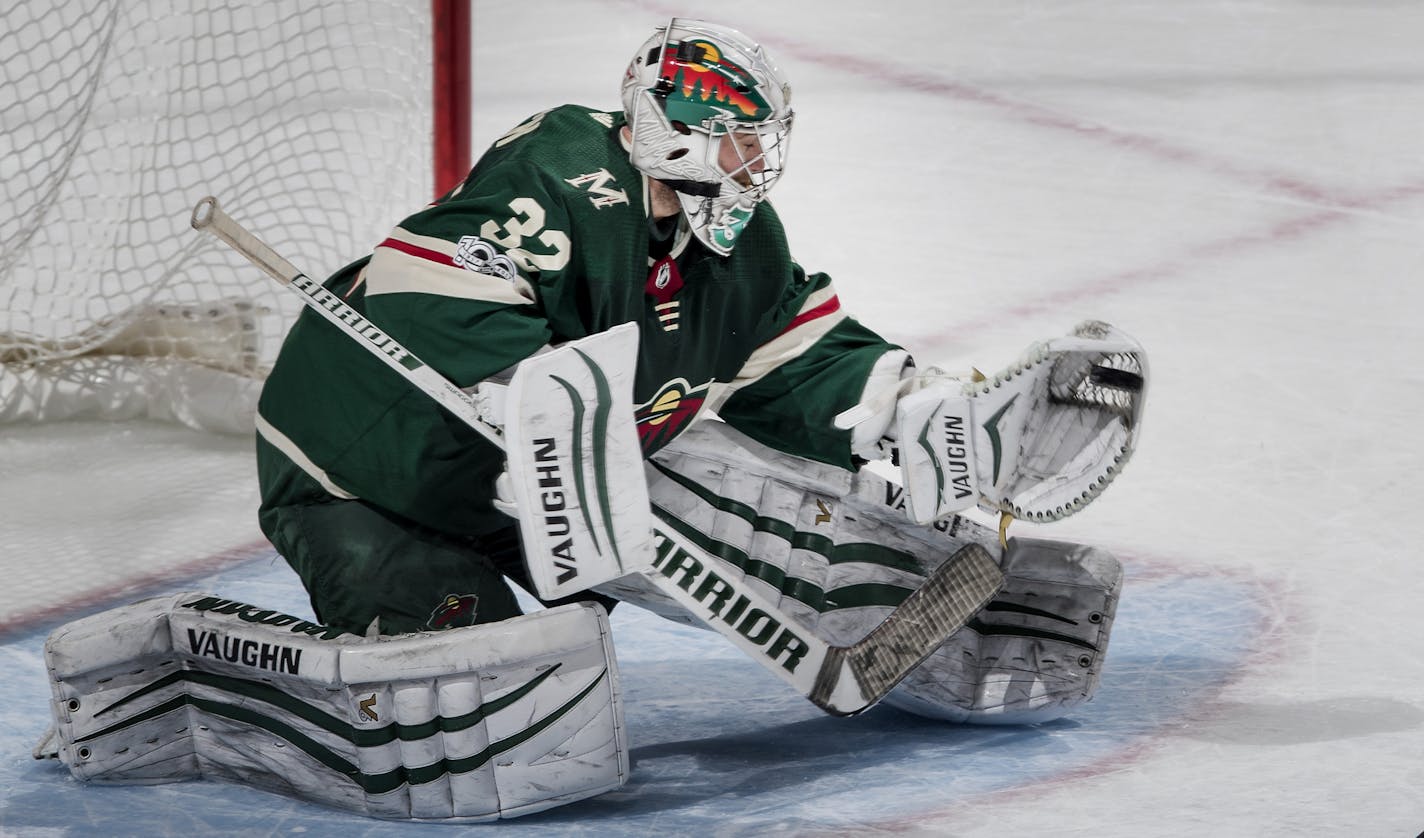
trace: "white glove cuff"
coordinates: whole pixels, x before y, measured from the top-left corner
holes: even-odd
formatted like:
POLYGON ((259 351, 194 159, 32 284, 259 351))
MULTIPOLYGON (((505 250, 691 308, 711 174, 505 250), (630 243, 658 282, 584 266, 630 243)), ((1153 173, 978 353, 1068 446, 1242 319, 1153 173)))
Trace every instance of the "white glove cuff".
POLYGON ((866 459, 878 459, 882 456, 879 448, 881 440, 889 433, 895 416, 896 405, 903 392, 905 382, 912 379, 915 371, 914 361, 907 351, 896 349, 887 352, 879 358, 871 370, 857 405, 839 414, 835 421, 836 427, 851 430, 851 453, 866 459))

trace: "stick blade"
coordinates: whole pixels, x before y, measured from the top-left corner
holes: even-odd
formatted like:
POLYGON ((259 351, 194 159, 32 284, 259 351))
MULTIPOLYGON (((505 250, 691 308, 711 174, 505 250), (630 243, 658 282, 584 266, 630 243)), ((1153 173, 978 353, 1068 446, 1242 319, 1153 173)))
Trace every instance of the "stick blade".
POLYGON ((987 550, 979 544, 967 544, 946 561, 876 628, 852 646, 831 649, 809 698, 826 712, 836 715, 855 715, 876 703, 996 595, 1004 583, 1002 571, 987 550))

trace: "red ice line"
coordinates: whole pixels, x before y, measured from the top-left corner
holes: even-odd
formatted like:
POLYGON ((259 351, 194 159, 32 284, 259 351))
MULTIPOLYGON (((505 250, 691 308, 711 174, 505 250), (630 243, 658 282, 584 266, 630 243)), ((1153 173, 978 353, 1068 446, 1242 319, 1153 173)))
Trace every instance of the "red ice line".
MULTIPOLYGON (((1240 182, 1255 184, 1278 194, 1315 205, 1314 211, 1275 223, 1263 231, 1238 233, 1195 245, 1189 253, 1153 264, 1097 277, 1068 282, 1049 294, 1007 306, 996 312, 941 328, 908 342, 921 352, 934 352, 1013 318, 1046 313, 1079 301, 1096 298, 1169 279, 1202 262, 1241 255, 1252 250, 1300 239, 1352 219, 1359 212, 1376 212, 1394 204, 1424 195, 1424 178, 1367 194, 1354 195, 1311 183, 1294 175, 1247 167, 1150 136, 1120 131, 965 84, 914 72, 866 57, 832 52, 796 41, 781 39, 780 46, 803 62, 815 63, 897 87, 991 107, 1021 122, 1058 130, 1162 161, 1196 168, 1240 182)), ((661 4, 643 4, 661 8, 661 4)))
MULTIPOLYGON (((1156 137, 1111 129, 1101 124, 1081 119, 1038 105, 998 94, 970 84, 952 81, 936 75, 908 70, 902 66, 861 55, 833 51, 815 44, 784 37, 767 40, 780 55, 794 56, 802 63, 817 65, 881 83, 890 88, 915 91, 991 107, 1021 122, 1071 133, 1081 137, 1170 162, 1191 166, 1242 181, 1260 184, 1277 193, 1315 204, 1349 207, 1361 205, 1343 192, 1311 183, 1292 174, 1251 168, 1189 148, 1172 144, 1156 137)), ((642 0, 610 0, 611 4, 631 4, 663 17, 670 17, 681 12, 675 6, 642 0)))
POLYGON ((204 574, 214 573, 270 553, 272 546, 264 539, 179 564, 166 570, 143 574, 131 578, 117 586, 89 591, 52 604, 25 611, 0 619, 0 642, 37 626, 75 617, 78 613, 94 611, 103 606, 108 606, 127 601, 170 584, 177 580, 204 574))
MULTIPOLYGON (((1293 648, 1292 641, 1299 629, 1292 627, 1290 615, 1301 607, 1294 592, 1283 581, 1268 579, 1229 567, 1194 568, 1166 559, 1130 555, 1126 563, 1135 567, 1126 584, 1169 583, 1174 579, 1204 576, 1232 578, 1244 585, 1253 587, 1258 608, 1251 634, 1255 637, 1239 666, 1227 678, 1201 690, 1199 708, 1173 720, 1180 723, 1204 723, 1222 715, 1217 699, 1249 673, 1285 661, 1293 648)), ((1052 775, 1034 778, 1030 783, 967 796, 941 808, 887 818, 873 823, 875 834, 918 833, 930 826, 955 823, 963 813, 973 809, 1034 799, 1082 780, 1117 771, 1145 759, 1169 743, 1166 737, 1137 734, 1125 747, 1052 775)), ((827 837, 858 835, 860 831, 826 832, 827 837)))
MULTIPOLYGON (((1194 246, 1189 252, 1174 258, 1168 257, 1154 264, 1123 270, 1112 274, 1065 283, 1056 290, 1001 308, 997 311, 965 320, 909 341, 921 353, 929 354, 1011 320, 1057 311, 1071 304, 1167 280, 1208 261, 1238 256, 1260 248, 1298 240, 1350 220, 1355 213, 1342 209, 1324 209, 1286 219, 1261 230, 1223 237, 1194 246)), ((1385 190, 1351 202, 1352 209, 1379 211, 1391 205, 1424 195, 1424 179, 1385 190)))
MULTIPOLYGON (((1357 213, 1380 211, 1390 205, 1424 195, 1424 178, 1367 194, 1354 194, 1314 183, 1290 173, 1250 167, 1148 135, 1122 131, 980 88, 860 55, 841 53, 789 37, 767 40, 781 54, 897 88, 985 106, 1019 122, 1056 130, 1163 162, 1201 170, 1312 205, 1311 212, 1276 223, 1265 230, 1222 237, 1194 246, 1188 253, 1153 264, 1098 277, 1067 281, 1050 294, 1006 307, 994 313, 942 327, 915 340, 904 341, 923 353, 939 350, 1016 316, 1044 314, 1075 302, 1100 297, 1178 276, 1193 265, 1295 240, 1349 220, 1357 213)), ((610 5, 630 5, 656 16, 670 17, 681 12, 675 6, 650 0, 607 0, 610 5)))

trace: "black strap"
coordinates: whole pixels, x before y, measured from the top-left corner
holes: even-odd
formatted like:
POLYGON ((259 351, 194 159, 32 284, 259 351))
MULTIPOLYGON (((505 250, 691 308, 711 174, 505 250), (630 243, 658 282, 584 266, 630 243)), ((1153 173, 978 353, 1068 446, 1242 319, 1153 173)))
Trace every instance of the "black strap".
POLYGON ((707 183, 689 180, 662 180, 661 182, 676 191, 697 197, 711 198, 720 195, 721 184, 715 183, 707 183))

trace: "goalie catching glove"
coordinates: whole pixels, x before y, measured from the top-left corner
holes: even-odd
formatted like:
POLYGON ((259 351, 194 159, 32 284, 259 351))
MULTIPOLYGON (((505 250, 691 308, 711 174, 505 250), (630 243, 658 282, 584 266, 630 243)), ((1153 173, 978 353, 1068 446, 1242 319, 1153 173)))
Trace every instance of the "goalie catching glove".
POLYGON ((1067 336, 1032 345, 1018 361, 992 377, 956 378, 936 368, 909 374, 891 388, 876 388, 874 374, 863 403, 837 416, 837 427, 853 429, 853 439, 863 448, 877 430, 897 448, 911 519, 924 524, 973 506, 1033 521, 1053 521, 1073 514, 1095 498, 1117 475, 1133 451, 1139 435, 1148 373, 1146 353, 1137 341, 1104 322, 1086 320, 1067 336))

